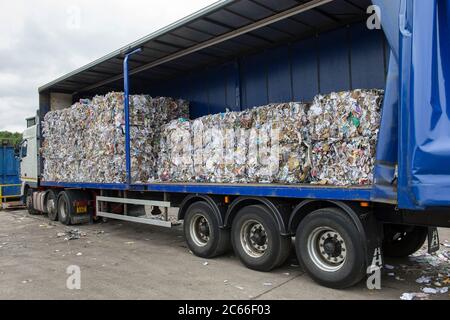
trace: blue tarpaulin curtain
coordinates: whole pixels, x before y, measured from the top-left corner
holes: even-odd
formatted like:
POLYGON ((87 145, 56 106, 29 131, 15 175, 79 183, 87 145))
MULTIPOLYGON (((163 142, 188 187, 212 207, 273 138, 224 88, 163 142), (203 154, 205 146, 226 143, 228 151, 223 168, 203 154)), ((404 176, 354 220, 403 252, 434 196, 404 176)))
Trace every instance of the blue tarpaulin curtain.
POLYGON ((450 205, 450 106, 447 101, 450 96, 450 68, 449 64, 450 52, 450 31, 449 27, 450 9, 450 0, 404 0, 404 7, 400 13, 405 15, 404 23, 401 23, 400 49, 401 87, 400 120, 399 179, 399 207, 413 209, 450 205))

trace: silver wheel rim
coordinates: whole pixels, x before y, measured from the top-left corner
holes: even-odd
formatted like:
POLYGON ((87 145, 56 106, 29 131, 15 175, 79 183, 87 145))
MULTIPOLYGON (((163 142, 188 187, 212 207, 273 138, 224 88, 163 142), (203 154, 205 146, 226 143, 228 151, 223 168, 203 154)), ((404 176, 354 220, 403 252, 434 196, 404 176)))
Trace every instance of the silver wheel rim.
POLYGON ((244 250, 246 254, 254 258, 259 258, 263 256, 266 252, 268 248, 268 236, 266 231, 263 225, 259 222, 255 220, 247 220, 242 226, 240 232, 240 237, 241 245, 244 250))
POLYGON ((314 264, 323 271, 330 272, 335 272, 341 269, 345 264, 347 257, 347 247, 345 242, 341 235, 334 229, 327 227, 319 227, 312 232, 308 238, 307 246, 309 255, 314 264))
POLYGON ((31 195, 27 195, 26 199, 27 205, 27 207, 33 209, 32 201, 32 197, 31 195))
POLYGON ((63 199, 61 202, 60 200, 59 208, 59 212, 62 219, 65 219, 66 215, 66 209, 65 202, 63 199))
POLYGON ((208 243, 210 239, 210 227, 208 221, 204 215, 200 214, 195 214, 193 218, 191 219, 190 228, 190 233, 191 237, 195 244, 199 247, 205 247, 208 243))
POLYGON ((47 211, 49 214, 53 214, 55 207, 55 200, 52 198, 47 200, 47 211))

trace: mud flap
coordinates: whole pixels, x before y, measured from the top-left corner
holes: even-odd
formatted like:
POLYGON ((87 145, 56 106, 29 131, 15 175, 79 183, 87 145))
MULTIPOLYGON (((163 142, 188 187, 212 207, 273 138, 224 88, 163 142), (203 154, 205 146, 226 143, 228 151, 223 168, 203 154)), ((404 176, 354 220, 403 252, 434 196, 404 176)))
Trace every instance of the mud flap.
POLYGON ((71 224, 74 225, 79 225, 83 224, 90 223, 91 220, 90 215, 86 214, 82 215, 72 215, 71 218, 71 224))
POLYGON ((381 223, 376 219, 373 213, 367 213, 360 216, 360 220, 363 226, 365 235, 365 239, 362 240, 366 242, 366 263, 367 267, 383 267, 383 262, 382 249, 383 227, 381 223))
POLYGON ((373 213, 367 213, 360 216, 360 220, 363 226, 364 230, 363 240, 366 244, 366 274, 367 278, 366 283, 368 289, 372 290, 377 289, 381 289, 381 270, 383 266, 382 244, 383 234, 383 226, 375 217, 373 213))
POLYGON ((428 253, 433 254, 431 253, 437 252, 440 248, 440 242, 438 230, 436 227, 429 227, 428 230, 428 253))

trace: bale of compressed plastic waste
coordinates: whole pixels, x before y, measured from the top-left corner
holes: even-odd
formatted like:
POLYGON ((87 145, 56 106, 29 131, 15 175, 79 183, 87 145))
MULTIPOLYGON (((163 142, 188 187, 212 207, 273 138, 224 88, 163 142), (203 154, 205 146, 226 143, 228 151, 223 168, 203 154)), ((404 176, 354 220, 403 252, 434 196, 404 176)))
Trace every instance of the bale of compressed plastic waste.
MULTIPOLYGON (((166 98, 153 98, 145 95, 131 96, 131 141, 132 179, 134 183, 160 182, 245 183, 314 184, 344 186, 372 184, 383 94, 382 90, 354 90, 315 96, 312 104, 298 103, 278 103, 237 112, 228 112, 206 116, 190 121, 188 102, 166 98)), ((98 96, 90 100, 82 100, 68 109, 48 113, 45 118, 43 132, 44 179, 48 181, 77 182, 123 183, 126 177, 123 99, 123 93, 111 93, 104 96, 98 96)))
POLYGON ((174 121, 163 128, 165 138, 162 142, 158 176, 161 181, 170 182, 245 183, 314 184, 344 186, 372 184, 378 134, 381 118, 381 106, 383 98, 383 90, 354 90, 350 91, 316 96, 312 104, 294 103, 273 104, 239 112, 229 112, 202 117, 190 122, 185 119, 174 121))
POLYGON ((159 169, 159 177, 162 181, 181 182, 236 183, 302 183, 307 181, 310 164, 307 145, 304 139, 307 135, 306 118, 307 105, 298 103, 289 103, 264 106, 240 112, 229 112, 207 116, 191 121, 180 119, 172 122, 163 128, 165 138, 162 142, 159 169))
MULTIPOLYGON (((43 179, 47 181, 66 182, 124 183, 126 179, 124 100, 124 94, 113 92, 103 96, 97 96, 90 100, 82 100, 69 108, 47 113, 43 123, 43 138, 42 155, 44 159, 43 179)), ((133 183, 142 183, 155 179, 157 170, 156 166, 159 153, 162 126, 174 119, 189 116, 189 106, 186 101, 167 98, 153 98, 147 95, 135 95, 130 97, 130 122, 132 177, 133 183)))
POLYGON ((313 184, 344 186, 349 185, 368 185, 373 183, 373 172, 375 163, 376 147, 381 117, 381 109, 383 98, 383 90, 355 90, 316 96, 308 112, 308 122, 312 161, 311 180, 313 184))

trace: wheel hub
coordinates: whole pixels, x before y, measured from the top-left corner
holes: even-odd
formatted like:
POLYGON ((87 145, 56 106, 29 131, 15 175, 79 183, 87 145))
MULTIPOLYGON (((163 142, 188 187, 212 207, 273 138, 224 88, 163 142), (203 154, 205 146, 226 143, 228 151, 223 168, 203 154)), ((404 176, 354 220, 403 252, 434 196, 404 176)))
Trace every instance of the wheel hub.
POLYGON ((32 198, 31 196, 27 196, 26 199, 27 205, 30 209, 32 205, 32 198))
POLYGON ((54 211, 55 207, 55 203, 54 199, 49 199, 47 202, 47 211, 50 213, 54 211))
POLYGON ((200 247, 203 247, 207 245, 210 239, 210 229, 208 221, 203 215, 199 214, 196 214, 191 221, 190 230, 191 237, 195 244, 200 247))
POLYGON ((253 221, 248 221, 242 226, 240 235, 242 247, 248 255, 257 258, 263 256, 268 248, 268 237, 266 231, 264 227, 261 223, 251 220, 253 221))
POLYGON ((335 256, 337 251, 337 245, 335 243, 328 241, 327 241, 324 246, 325 253, 328 255, 332 255, 335 256))
POLYGON ((342 267, 346 260, 347 254, 347 250, 345 242, 341 235, 336 231, 330 228, 321 227, 314 230, 308 238, 308 251, 311 258, 315 265, 324 271, 333 272, 338 270, 342 267))
POLYGON ((253 227, 250 233, 250 239, 253 245, 264 246, 266 242, 267 236, 264 229, 263 229, 262 225, 258 225, 253 227))
POLYGON ((206 241, 207 241, 210 233, 209 227, 208 223, 205 218, 202 218, 199 225, 199 234, 202 239, 206 241))

